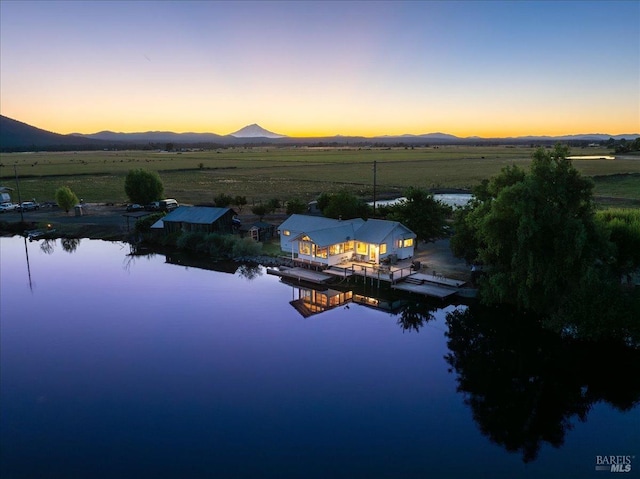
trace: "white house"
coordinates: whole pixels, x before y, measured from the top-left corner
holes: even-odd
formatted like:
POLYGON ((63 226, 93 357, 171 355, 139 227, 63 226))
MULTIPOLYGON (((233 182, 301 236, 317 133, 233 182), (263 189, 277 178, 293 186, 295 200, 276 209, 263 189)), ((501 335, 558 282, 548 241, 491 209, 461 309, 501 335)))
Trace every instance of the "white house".
POLYGON ((377 264, 394 254, 398 260, 413 257, 416 234, 398 222, 371 219, 366 221, 359 218, 348 220, 338 220, 321 217, 302 215, 291 215, 279 228, 282 251, 290 254, 294 257, 330 266, 349 260, 371 262, 377 264))
POLYGON ((355 255, 357 260, 372 262, 378 264, 385 259, 390 257, 394 257, 398 259, 405 259, 413 257, 414 253, 416 236, 411 230, 399 222, 374 219, 368 219, 356 232, 356 240, 355 255))

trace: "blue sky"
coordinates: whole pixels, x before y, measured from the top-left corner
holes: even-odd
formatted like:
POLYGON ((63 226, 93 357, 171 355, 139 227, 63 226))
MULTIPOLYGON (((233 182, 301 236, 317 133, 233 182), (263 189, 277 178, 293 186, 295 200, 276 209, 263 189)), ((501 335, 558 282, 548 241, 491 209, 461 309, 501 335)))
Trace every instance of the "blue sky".
POLYGON ((325 135, 364 135, 443 132, 464 136, 512 136, 533 134, 630 133, 640 132, 640 1, 577 1, 367 2, 173 2, 169 1, 41 2, 2 0, 0 4, 0 113, 55 132, 135 131, 162 130, 228 133, 255 122, 272 131, 294 136, 325 135))

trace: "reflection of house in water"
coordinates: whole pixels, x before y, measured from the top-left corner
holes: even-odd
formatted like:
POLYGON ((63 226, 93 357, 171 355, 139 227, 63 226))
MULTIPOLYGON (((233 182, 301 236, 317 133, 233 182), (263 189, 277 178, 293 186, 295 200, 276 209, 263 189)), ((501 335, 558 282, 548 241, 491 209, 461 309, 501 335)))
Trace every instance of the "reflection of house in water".
POLYGON ((337 307, 353 303, 395 314, 399 312, 406 301, 401 299, 378 298, 364 295, 350 290, 343 291, 329 288, 321 290, 292 284, 284 281, 283 282, 292 286, 294 298, 290 303, 304 318, 324 312, 337 307))
POLYGON ((358 304, 376 309, 395 314, 399 312, 402 307, 407 301, 404 299, 399 299, 379 298, 357 294, 353 294, 353 302, 358 304))
POLYGON ((297 299, 292 300, 290 304, 305 318, 315 314, 321 313, 339 306, 345 305, 351 301, 353 294, 351 291, 344 292, 331 289, 321 291, 310 288, 297 287, 293 286, 294 296, 297 290, 297 299))

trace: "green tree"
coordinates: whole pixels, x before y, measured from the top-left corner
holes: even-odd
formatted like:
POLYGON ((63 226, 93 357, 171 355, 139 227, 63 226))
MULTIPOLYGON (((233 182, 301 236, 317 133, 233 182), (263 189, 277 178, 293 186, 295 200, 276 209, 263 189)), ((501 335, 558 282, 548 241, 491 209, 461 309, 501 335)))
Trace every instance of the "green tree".
POLYGON ((234 198, 224 193, 219 193, 214 199, 215 206, 221 208, 225 208, 230 206, 234 200, 234 198))
POLYGON ((371 208, 362 199, 349 192, 345 191, 336 194, 328 195, 328 200, 323 209, 321 205, 321 198, 324 205, 324 199, 322 194, 318 201, 318 205, 325 217, 334 218, 350 219, 359 217, 366 218, 371 214, 371 208))
POLYGON ((55 193, 56 202, 61 209, 68 213, 70 209, 74 207, 79 201, 79 200, 75 193, 68 187, 64 186, 57 189, 55 193))
POLYGON ((451 211, 451 208, 435 200, 432 194, 425 190, 420 188, 409 188, 405 193, 406 200, 399 203, 388 208, 387 219, 400 222, 416 233, 419 240, 432 241, 444 235, 447 218, 451 211))
MULTIPOLYGON (((538 149, 534 154, 530 169, 527 173, 516 167, 506 168, 479 192, 483 195, 463 219, 467 230, 463 232, 472 238, 473 245, 477 250, 473 258, 489 266, 491 272, 481 285, 481 297, 488 302, 513 302, 519 307, 541 312, 555 311, 568 296, 579 287, 580 280, 589 273, 606 251, 603 230, 596 225, 592 195, 593 182, 582 177, 567 159, 568 148, 558 145, 552 150, 538 149)), ((455 248, 455 252, 460 253, 465 248, 455 248)))
POLYGON ((161 199, 164 192, 164 186, 159 176, 156 172, 152 172, 142 169, 134 169, 129 171, 125 179, 125 192, 129 198, 133 203, 146 204, 161 199))
POLYGON ((450 243, 452 251, 457 257, 464 258, 469 264, 480 262, 479 253, 486 245, 478 234, 479 224, 489 213, 493 201, 503 189, 524 181, 525 171, 515 165, 504 167, 501 173, 490 180, 484 180, 473 189, 473 199, 465 207, 457 209, 454 213, 454 223, 453 228, 455 233, 452 237, 450 243))
POLYGON ((329 204, 332 195, 328 193, 322 193, 318 196, 317 201, 317 205, 318 209, 322 212, 326 209, 329 204))
POLYGON ((268 207, 269 212, 274 213, 277 209, 281 208, 281 203, 279 199, 277 198, 272 198, 266 203, 267 209, 268 207))
POLYGON ((260 221, 269 211, 268 206, 261 204, 252 207, 252 213, 260 218, 260 221))
POLYGON ((306 203, 301 200, 296 198, 288 201, 286 205, 286 215, 298 214, 302 214, 306 212, 308 207, 306 203))
POLYGON ((609 209, 597 212, 596 216, 597 220, 603 224, 608 234, 609 241, 612 243, 615 251, 614 256, 616 261, 612 264, 618 276, 629 275, 640 267, 640 210, 630 209, 609 209))
POLYGON ((243 207, 247 205, 247 200, 246 196, 236 196, 233 201, 233 203, 237 206, 239 214, 240 212, 241 214, 243 207))

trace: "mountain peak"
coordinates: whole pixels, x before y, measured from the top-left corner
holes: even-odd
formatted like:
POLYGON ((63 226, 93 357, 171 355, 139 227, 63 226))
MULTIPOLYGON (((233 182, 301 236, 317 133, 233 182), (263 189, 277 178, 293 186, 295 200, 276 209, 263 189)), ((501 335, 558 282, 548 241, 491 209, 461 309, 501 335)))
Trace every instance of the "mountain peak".
POLYGON ((234 132, 229 135, 238 138, 282 138, 286 135, 281 135, 267 130, 254 123, 255 124, 248 125, 235 132, 234 132))

